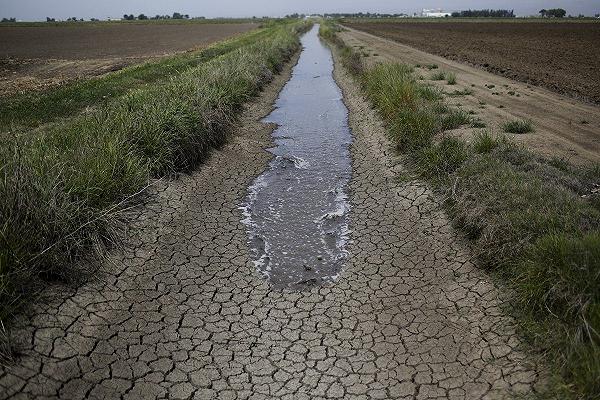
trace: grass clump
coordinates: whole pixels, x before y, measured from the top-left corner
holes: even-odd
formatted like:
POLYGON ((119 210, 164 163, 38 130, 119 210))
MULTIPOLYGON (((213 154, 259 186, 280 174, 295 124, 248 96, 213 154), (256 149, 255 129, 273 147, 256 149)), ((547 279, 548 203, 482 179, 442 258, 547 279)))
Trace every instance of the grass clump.
POLYGON ((456 83, 456 76, 455 74, 451 72, 447 72, 445 76, 445 78, 447 82, 448 85, 455 85, 456 83))
POLYGON ((84 255, 100 255, 105 244, 112 239, 125 210, 136 202, 151 178, 189 169, 202 160, 212 148, 222 143, 245 102, 258 94, 299 47, 298 34, 308 26, 303 24, 283 24, 271 27, 269 34, 252 43, 181 73, 161 85, 143 87, 88 113, 31 131, 0 136, 0 285, 0 320, 6 319, 18 306, 33 282, 42 282, 48 276, 69 280, 78 272, 71 262, 84 255))
POLYGON ((444 71, 437 71, 431 75, 431 80, 438 81, 444 80, 446 79, 446 75, 444 71))
POLYGON ((503 124, 502 127, 503 131, 507 133, 522 134, 533 132, 533 126, 532 121, 528 120, 513 120, 515 121, 510 121, 503 124))
POLYGON ((441 116, 441 124, 442 130, 449 130, 456 129, 471 122, 471 118, 468 113, 462 110, 456 109, 452 109, 448 112, 441 116))
POLYGON ((446 71, 437 71, 431 75, 431 80, 438 81, 446 80, 447 85, 455 85, 456 83, 456 76, 454 73, 446 71))
POLYGON ((468 147, 464 141, 455 138, 445 137, 438 143, 428 147, 424 147, 419 154, 417 162, 421 174, 431 179, 442 180, 446 179, 469 157, 469 151, 468 147))
POLYGON ((489 153, 496 148, 502 144, 506 142, 506 138, 502 136, 496 136, 492 135, 489 131, 484 131, 476 132, 473 142, 472 146, 474 151, 479 154, 485 153, 489 153))

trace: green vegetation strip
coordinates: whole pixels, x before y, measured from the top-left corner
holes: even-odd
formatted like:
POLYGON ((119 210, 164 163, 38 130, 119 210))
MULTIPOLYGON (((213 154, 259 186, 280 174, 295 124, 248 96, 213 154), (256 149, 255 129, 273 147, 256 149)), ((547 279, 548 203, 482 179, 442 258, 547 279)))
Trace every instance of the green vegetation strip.
MULTIPOLYGON (((380 64, 369 69, 364 66, 359 55, 341 41, 337 35, 335 26, 323 25, 320 34, 339 47, 342 62, 354 76, 387 125, 390 136, 415 170, 446 198, 445 205, 455 224, 463 230, 473 243, 481 265, 491 271, 514 292, 514 311, 526 338, 545 353, 555 372, 548 390, 539 397, 585 399, 600 398, 600 274, 600 166, 575 167, 563 160, 543 158, 513 143, 505 137, 483 132, 476 135, 472 143, 439 134, 461 123, 464 118, 446 106, 440 93, 414 78, 410 67, 400 64, 380 64)), ((518 121, 515 130, 526 131, 531 129, 530 122, 518 121)))
POLYGON ((271 27, 268 34, 243 47, 183 72, 162 85, 145 87, 133 91, 98 109, 55 124, 49 124, 38 130, 0 138, 0 276, 0 321, 10 315, 21 303, 22 295, 30 293, 31 284, 40 281, 37 277, 68 280, 78 275, 79 269, 73 261, 83 255, 90 258, 101 255, 105 243, 115 237, 115 229, 125 209, 141 199, 139 195, 149 183, 149 179, 192 168, 206 156, 210 149, 222 143, 245 102, 256 96, 299 48, 299 33, 308 27, 305 23, 286 24, 271 27))
POLYGON ((15 95, 0 99, 0 132, 33 127, 50 122, 62 117, 70 116, 88 107, 102 104, 131 90, 147 84, 159 82, 227 53, 264 39, 273 33, 272 29, 268 27, 246 33, 232 39, 214 44, 202 50, 177 55, 164 58, 158 61, 151 61, 96 78, 76 81, 40 92, 35 91, 15 95))

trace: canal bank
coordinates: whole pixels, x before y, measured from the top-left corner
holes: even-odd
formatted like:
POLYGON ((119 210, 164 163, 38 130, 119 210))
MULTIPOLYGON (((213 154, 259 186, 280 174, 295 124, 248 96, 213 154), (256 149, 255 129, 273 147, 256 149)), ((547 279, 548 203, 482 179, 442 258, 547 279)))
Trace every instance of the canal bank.
POLYGON ((353 172, 349 184, 349 225, 352 241, 347 246, 346 266, 335 282, 298 291, 275 289, 255 268, 240 207, 253 180, 270 167, 273 125, 260 122, 270 113, 282 87, 290 77, 289 69, 251 105, 240 121, 238 131, 195 172, 176 181, 162 183, 130 228, 122 250, 111 253, 101 279, 75 291, 57 287, 52 301, 43 302, 22 321, 18 344, 23 353, 15 366, 0 369, 0 398, 99 398, 148 399, 152 398, 193 399, 353 399, 500 398, 511 389, 530 392, 538 379, 535 367, 520 349, 512 324, 500 311, 501 296, 481 271, 474 267, 467 249, 455 234, 431 193, 419 181, 399 181, 393 171, 403 168, 393 156, 380 121, 359 94, 357 86, 337 67, 334 74, 344 93, 354 140, 350 148, 353 172))

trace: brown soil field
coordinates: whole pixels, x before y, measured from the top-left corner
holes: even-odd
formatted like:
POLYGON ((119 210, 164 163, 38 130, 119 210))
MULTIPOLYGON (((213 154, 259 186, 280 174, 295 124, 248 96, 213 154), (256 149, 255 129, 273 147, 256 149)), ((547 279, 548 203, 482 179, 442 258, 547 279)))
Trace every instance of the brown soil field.
POLYGON ((415 73, 423 78, 424 83, 437 86, 448 94, 447 99, 449 103, 464 110, 485 123, 487 127, 480 129, 465 127, 450 131, 446 134, 461 137, 469 141, 474 134, 481 130, 489 130, 493 132, 502 132, 502 123, 519 119, 527 119, 532 121, 535 131, 528 134, 517 135, 509 134, 513 140, 545 156, 563 158, 577 164, 600 163, 600 106, 584 102, 541 88, 488 72, 479 68, 422 51, 395 41, 350 28, 341 34, 342 39, 350 46, 369 56, 362 59, 369 64, 384 62, 398 62, 422 66, 415 69, 415 73), (430 78, 438 71, 447 71, 456 74, 457 84, 449 85, 444 81, 435 81, 430 78), (438 65, 437 69, 429 70, 426 66, 432 64, 438 65), (452 93, 468 91, 466 95, 452 95, 452 93))
POLYGON ((107 24, 41 27, 37 26, 18 26, 0 27, 0 58, 29 58, 74 60, 127 57, 143 57, 164 55, 208 44, 235 34, 253 29, 257 24, 190 24, 133 24, 120 23, 116 24, 107 24))
POLYGON ((562 23, 546 22, 376 22, 362 23, 352 21, 347 26, 390 39, 441 56, 481 67, 491 72, 524 82, 544 87, 557 92, 595 103, 600 103, 600 22, 566 22, 562 23))
POLYGON ((258 24, 248 23, 236 24, 232 23, 214 24, 205 23, 165 24, 158 23, 138 24, 115 23, 109 24, 42 26, 12 26, 0 27, 0 95, 8 95, 22 90, 41 89, 71 80, 99 75, 153 58, 204 47, 212 43, 255 28, 258 24))

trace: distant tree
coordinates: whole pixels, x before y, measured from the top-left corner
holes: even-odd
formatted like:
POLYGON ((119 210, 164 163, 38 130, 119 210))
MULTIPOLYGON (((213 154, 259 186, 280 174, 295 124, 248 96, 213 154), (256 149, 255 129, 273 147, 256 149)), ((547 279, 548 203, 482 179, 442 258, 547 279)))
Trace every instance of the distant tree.
POLYGON ((539 11, 539 12, 542 17, 548 17, 561 18, 565 17, 567 11, 561 8, 556 8, 558 9, 547 9, 549 10, 543 9, 539 11))
POLYGON ((594 15, 596 19, 597 18, 600 18, 600 13, 598 13, 594 15))
POLYGON ((183 15, 178 12, 174 12, 172 16, 173 19, 183 19, 183 15))
POLYGON ((100 20, 96 18, 90 18, 90 21, 94 22, 98 22, 100 20))
POLYGON ((138 15, 137 19, 140 20, 147 20, 148 18, 147 16, 142 13, 143 14, 138 15))
POLYGON ((2 18, 1 22, 16 22, 16 18, 2 18))
POLYGON ((189 14, 185 14, 183 17, 185 18, 183 19, 189 19, 189 17, 190 19, 189 14))
POLYGON ((135 18, 133 14, 128 14, 130 15, 124 14, 122 19, 125 20, 135 20, 135 18))
POLYGON ((55 22, 55 18, 47 17, 46 18, 46 22, 55 22))

